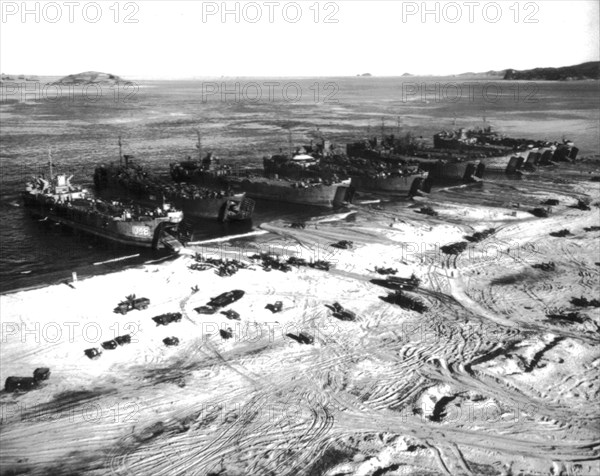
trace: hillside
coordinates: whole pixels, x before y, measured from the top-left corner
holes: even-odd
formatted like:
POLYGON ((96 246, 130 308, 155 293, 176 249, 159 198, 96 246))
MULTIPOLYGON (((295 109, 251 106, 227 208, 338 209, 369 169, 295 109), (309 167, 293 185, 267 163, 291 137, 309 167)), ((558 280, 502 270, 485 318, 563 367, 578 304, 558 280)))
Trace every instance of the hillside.
POLYGON ((503 79, 508 80, 541 80, 564 81, 575 80, 596 79, 600 79, 600 61, 584 63, 577 65, 555 68, 537 68, 529 70, 518 71, 513 69, 507 69, 503 79))
POLYGON ((505 76, 506 70, 496 71, 491 70, 491 71, 477 73, 471 72, 463 73, 456 76, 460 77, 479 78, 485 79, 488 78, 502 78, 505 76))

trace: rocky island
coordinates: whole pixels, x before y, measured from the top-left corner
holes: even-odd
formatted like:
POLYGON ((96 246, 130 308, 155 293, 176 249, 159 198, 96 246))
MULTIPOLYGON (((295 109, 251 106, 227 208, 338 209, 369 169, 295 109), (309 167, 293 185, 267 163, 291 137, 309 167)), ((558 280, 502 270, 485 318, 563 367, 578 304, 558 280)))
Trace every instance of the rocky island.
POLYGON ((51 84, 62 85, 85 85, 89 84, 110 85, 128 82, 117 75, 93 71, 88 71, 80 73, 68 75, 51 84))

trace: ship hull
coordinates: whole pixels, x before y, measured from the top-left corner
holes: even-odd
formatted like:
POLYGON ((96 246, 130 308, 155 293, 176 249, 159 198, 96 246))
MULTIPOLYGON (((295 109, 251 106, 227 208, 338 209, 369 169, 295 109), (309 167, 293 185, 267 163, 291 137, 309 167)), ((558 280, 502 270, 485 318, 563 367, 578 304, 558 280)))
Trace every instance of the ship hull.
POLYGON ((216 176, 206 173, 187 178, 188 182, 211 188, 230 188, 239 193, 245 193, 249 198, 329 208, 341 206, 347 202, 351 201, 353 188, 347 183, 339 183, 330 185, 322 184, 313 184, 306 187, 294 187, 292 182, 258 177, 247 178, 231 176, 216 176))
POLYGON ((146 221, 116 221, 108 220, 106 216, 76 207, 69 207, 64 204, 51 204, 44 200, 25 192, 22 196, 25 204, 32 214, 45 218, 53 222, 61 224, 70 228, 103 238, 118 243, 135 246, 161 248, 160 236, 156 233, 162 231, 165 225, 176 225, 167 218, 162 219, 158 218, 146 221))
POLYGON ((390 194, 405 195, 409 195, 416 189, 422 189, 423 183, 427 178, 429 174, 414 174, 407 176, 369 177, 367 176, 353 176, 351 180, 351 184, 357 191, 380 192, 384 192, 390 194))
POLYGON ((341 206, 350 200, 351 189, 349 184, 334 184, 330 185, 320 184, 309 185, 305 187, 294 187, 291 182, 280 182, 268 179, 239 179, 229 178, 226 183, 237 191, 243 191, 250 197, 265 200, 305 205, 324 207, 328 208, 341 206))
POLYGON ((485 167, 482 163, 468 162, 438 162, 431 164, 429 171, 429 179, 435 183, 460 182, 475 182, 480 180, 483 178, 485 167))
POLYGON ((203 199, 200 201, 192 199, 176 198, 172 199, 173 203, 184 212, 185 217, 218 219, 220 221, 243 221, 251 218, 251 214, 238 215, 227 217, 227 211, 232 207, 241 206, 248 200, 243 196, 233 196, 222 199, 203 199))
MULTIPOLYGON (((220 221, 242 221, 251 219, 253 211, 254 204, 242 194, 220 197, 187 198, 178 194, 165 194, 168 200, 183 211, 186 217, 209 219, 216 219, 220 221)), ((130 189, 115 179, 110 172, 102 176, 97 171, 94 178, 97 189, 109 194, 117 194, 121 197, 133 197, 137 200, 157 206, 161 206, 163 198, 146 192, 130 189)))

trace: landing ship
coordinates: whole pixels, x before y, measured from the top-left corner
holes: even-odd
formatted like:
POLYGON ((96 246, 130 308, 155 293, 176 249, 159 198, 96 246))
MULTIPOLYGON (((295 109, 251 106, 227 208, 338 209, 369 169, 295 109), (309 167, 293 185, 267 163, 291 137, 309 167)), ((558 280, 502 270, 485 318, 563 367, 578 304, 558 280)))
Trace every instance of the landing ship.
POLYGON ((332 178, 309 177, 302 179, 297 179, 289 177, 283 178, 266 168, 262 170, 248 169, 233 169, 226 165, 221 165, 218 160, 210 153, 202 157, 200 137, 198 134, 198 140, 199 160, 192 160, 171 164, 171 175, 174 180, 197 184, 201 186, 212 188, 228 188, 240 193, 245 193, 252 198, 288 203, 326 207, 340 206, 351 201, 352 193, 349 180, 339 180, 332 178))
POLYGON ((171 201, 183 210, 185 216, 216 219, 222 222, 247 220, 251 219, 255 204, 253 200, 246 198, 244 193, 235 192, 229 187, 225 186, 215 190, 199 187, 191 183, 168 183, 139 165, 132 162, 133 157, 128 155, 121 156, 120 164, 102 165, 96 168, 94 175, 94 182, 98 190, 106 190, 110 192, 129 194, 136 198, 155 204, 160 204, 165 199, 171 201))
POLYGON ((48 180, 43 175, 36 177, 26 184, 26 188, 22 195, 25 204, 33 214, 56 223, 119 243, 140 246, 158 248, 164 247, 177 248, 181 245, 168 230, 174 230, 183 217, 183 213, 168 203, 163 203, 161 207, 149 208, 134 204, 126 204, 119 201, 107 201, 91 197, 86 189, 71 184, 71 178, 63 174, 54 175, 51 164, 48 180))

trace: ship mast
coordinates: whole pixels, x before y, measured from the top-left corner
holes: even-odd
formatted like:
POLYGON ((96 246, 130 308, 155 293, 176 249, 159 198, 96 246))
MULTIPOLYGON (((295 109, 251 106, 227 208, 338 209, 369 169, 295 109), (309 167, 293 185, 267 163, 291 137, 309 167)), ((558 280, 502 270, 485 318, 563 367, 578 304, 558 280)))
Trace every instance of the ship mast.
POLYGON ((122 166, 123 159, 122 150, 122 146, 121 135, 118 136, 119 155, 119 165, 122 166))
POLYGON ((197 142, 196 147, 198 150, 198 159, 200 163, 202 160, 202 147, 200 130, 198 129, 196 129, 197 137, 197 142))
POLYGON ((49 168, 49 176, 50 180, 53 180, 53 166, 52 159, 51 148, 48 149, 49 168))
POLYGON ((292 157, 292 135, 291 126, 288 130, 288 143, 289 155, 291 159, 292 157))
POLYGON ((385 139, 384 132, 385 134, 385 121, 384 117, 382 117, 381 122, 381 127, 382 145, 385 139))

